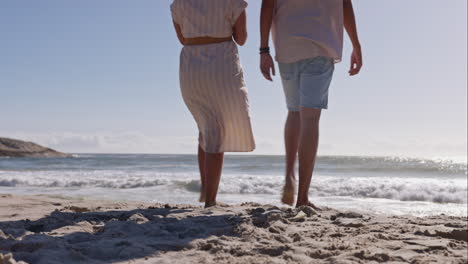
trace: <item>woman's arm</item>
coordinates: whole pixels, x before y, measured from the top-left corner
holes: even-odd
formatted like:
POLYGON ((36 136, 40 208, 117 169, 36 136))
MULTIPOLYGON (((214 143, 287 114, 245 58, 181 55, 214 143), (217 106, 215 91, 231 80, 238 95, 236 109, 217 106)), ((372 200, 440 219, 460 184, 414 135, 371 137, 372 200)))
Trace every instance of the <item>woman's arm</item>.
POLYGON ((185 45, 185 39, 182 33, 180 25, 178 24, 174 21, 173 20, 174 27, 177 34, 177 36, 179 40, 182 45, 185 45))
POLYGON ((247 12, 243 11, 237 20, 233 27, 233 37, 235 41, 238 45, 242 46, 246 43, 247 39, 247 34, 246 17, 246 13, 247 12))
POLYGON ((353 6, 351 0, 343 0, 344 14, 344 26, 348 34, 353 46, 353 51, 351 59, 351 66, 349 72, 350 75, 354 75, 358 74, 361 69, 362 65, 362 55, 360 42, 358 36, 356 23, 354 11, 353 6))

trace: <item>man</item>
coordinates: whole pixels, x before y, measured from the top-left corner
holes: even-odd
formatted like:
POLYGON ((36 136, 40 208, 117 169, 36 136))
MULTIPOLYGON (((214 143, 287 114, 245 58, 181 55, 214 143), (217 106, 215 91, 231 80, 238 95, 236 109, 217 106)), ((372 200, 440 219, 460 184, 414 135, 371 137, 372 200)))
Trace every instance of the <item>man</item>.
POLYGON ((286 182, 283 190, 282 203, 294 205, 295 185, 295 175, 294 168, 297 155, 299 160, 299 185, 296 206, 310 206, 317 209, 309 200, 308 194, 317 153, 319 134, 319 122, 322 109, 328 109, 328 89, 333 76, 334 64, 341 60, 343 41, 343 28, 345 28, 350 38, 353 48, 349 73, 352 76, 358 74, 362 66, 361 48, 357 32, 353 8, 351 0, 263 0, 261 12, 261 61, 260 65, 262 73, 266 79, 272 81, 271 75, 275 75, 275 67, 269 51, 269 36, 272 29, 273 40, 287 104, 289 110, 285 128, 286 168, 286 182))

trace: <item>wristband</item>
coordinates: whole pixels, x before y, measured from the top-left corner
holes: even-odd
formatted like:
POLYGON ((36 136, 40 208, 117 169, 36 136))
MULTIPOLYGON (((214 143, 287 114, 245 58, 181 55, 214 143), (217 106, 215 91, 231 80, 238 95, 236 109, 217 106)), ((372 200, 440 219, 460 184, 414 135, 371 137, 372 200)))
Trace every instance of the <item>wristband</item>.
POLYGON ((266 48, 260 48, 260 54, 269 54, 270 52, 270 48, 268 47, 264 47, 266 48))

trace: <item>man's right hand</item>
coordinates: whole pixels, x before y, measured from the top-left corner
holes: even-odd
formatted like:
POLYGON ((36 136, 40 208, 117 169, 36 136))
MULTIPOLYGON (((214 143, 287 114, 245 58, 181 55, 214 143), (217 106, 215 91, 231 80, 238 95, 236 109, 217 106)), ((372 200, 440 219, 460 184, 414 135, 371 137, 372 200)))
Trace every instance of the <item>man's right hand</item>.
POLYGON ((267 80, 272 81, 272 77, 271 75, 275 76, 275 68, 273 60, 270 54, 268 53, 264 53, 260 55, 260 68, 263 75, 267 80))
POLYGON ((349 72, 350 76, 352 76, 357 75, 360 71, 362 67, 363 63, 362 58, 362 54, 360 45, 358 45, 358 46, 354 48, 351 57, 351 64, 349 72))

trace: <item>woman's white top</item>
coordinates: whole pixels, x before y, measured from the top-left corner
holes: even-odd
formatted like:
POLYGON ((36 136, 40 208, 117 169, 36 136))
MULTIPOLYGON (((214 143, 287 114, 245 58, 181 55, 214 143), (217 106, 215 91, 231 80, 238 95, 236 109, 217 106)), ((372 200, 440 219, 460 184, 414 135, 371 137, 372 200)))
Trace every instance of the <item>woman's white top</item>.
POLYGON ((243 0, 175 0, 171 6, 172 15, 174 22, 181 26, 182 33, 185 38, 206 37, 211 37, 220 38, 233 36, 233 26, 242 12, 244 11, 247 6, 247 2, 243 0))

